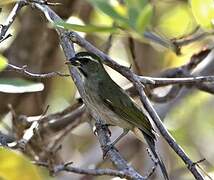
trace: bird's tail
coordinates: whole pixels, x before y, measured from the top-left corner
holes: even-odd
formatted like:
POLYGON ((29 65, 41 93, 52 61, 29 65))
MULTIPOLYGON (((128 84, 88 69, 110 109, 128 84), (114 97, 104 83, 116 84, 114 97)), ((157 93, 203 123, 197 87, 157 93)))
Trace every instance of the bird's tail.
POLYGON ((169 178, 168 174, 166 170, 166 168, 163 162, 156 151, 155 144, 155 134, 154 137, 150 136, 147 134, 141 129, 136 127, 136 128, 133 129, 134 134, 136 135, 138 139, 144 142, 146 139, 146 141, 148 145, 151 150, 154 157, 158 162, 157 162, 160 167, 165 180, 169 180, 169 178))
POLYGON ((165 166, 163 162, 160 157, 159 157, 157 152, 156 151, 155 145, 155 141, 154 139, 143 132, 142 132, 146 141, 149 146, 149 147, 151 150, 155 158, 155 160, 156 158, 158 162, 157 162, 160 167, 162 172, 165 179, 165 180, 169 180, 169 177, 165 166))

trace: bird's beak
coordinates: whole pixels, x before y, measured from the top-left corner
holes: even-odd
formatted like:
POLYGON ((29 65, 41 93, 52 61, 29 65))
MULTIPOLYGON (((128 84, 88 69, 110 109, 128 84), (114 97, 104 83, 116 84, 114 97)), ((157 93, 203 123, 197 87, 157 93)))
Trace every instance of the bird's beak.
POLYGON ((81 64, 77 57, 73 56, 75 57, 72 57, 69 61, 71 65, 79 67, 81 66, 81 64))

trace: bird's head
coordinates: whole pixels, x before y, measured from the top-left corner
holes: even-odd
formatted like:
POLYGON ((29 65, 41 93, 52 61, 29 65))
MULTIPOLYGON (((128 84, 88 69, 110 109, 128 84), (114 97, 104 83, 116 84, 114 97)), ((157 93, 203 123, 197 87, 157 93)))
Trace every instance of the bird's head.
POLYGON ((85 77, 89 77, 91 75, 96 74, 103 70, 103 67, 99 57, 96 55, 92 53, 86 52, 78 52, 70 61, 70 63, 78 68, 79 70, 85 77))

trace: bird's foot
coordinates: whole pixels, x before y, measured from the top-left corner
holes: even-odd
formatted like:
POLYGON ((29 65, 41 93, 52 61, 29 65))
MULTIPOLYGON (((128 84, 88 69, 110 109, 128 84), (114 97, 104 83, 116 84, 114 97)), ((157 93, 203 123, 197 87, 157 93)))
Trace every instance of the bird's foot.
POLYGON ((113 126, 110 124, 98 124, 100 125, 96 124, 96 127, 93 132, 96 137, 97 135, 97 128, 100 128, 106 131, 107 132, 109 137, 111 137, 111 131, 109 130, 109 126, 113 126))

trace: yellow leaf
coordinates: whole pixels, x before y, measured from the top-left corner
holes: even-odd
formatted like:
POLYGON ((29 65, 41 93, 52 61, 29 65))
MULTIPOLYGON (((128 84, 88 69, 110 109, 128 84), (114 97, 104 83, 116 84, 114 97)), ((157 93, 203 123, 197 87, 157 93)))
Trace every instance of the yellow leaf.
POLYGON ((168 38, 178 38, 186 35, 190 33, 196 28, 196 24, 193 17, 189 7, 184 3, 180 3, 174 6, 170 6, 161 16, 158 22, 157 29, 158 30, 168 38))
POLYGON ((33 164, 32 165, 28 159, 19 153, 11 150, 7 149, 1 147, 0 150, 0 179, 7 180, 42 180, 37 168, 33 164))
POLYGON ((6 68, 8 64, 7 60, 4 56, 0 55, 0 71, 1 71, 6 68))
POLYGON ((190 0, 190 4, 192 9, 193 14, 197 22, 200 26, 206 30, 209 30, 213 28, 213 24, 212 22, 214 19, 214 1, 212 0, 190 0))
POLYGON ((5 5, 16 2, 17 1, 19 0, 1 0, 0 2, 0 6, 5 5))

